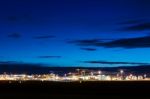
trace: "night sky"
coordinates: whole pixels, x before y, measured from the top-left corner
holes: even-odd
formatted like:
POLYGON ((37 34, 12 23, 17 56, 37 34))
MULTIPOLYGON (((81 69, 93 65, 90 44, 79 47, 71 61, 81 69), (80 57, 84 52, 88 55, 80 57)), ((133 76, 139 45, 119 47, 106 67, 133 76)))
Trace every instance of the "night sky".
POLYGON ((148 64, 150 63, 150 0, 0 0, 0 63, 11 62, 22 63, 26 63, 47 64, 47 66, 83 66, 94 67, 125 66, 130 66, 148 64))

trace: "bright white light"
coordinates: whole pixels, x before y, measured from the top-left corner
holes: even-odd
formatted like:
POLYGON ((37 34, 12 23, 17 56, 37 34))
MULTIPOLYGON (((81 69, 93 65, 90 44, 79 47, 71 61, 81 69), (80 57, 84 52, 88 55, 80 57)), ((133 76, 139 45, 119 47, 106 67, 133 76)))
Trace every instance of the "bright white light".
POLYGON ((120 73, 123 74, 125 72, 122 70, 120 70, 120 73))
POLYGON ((98 74, 101 74, 103 72, 99 71, 98 70, 98 74))

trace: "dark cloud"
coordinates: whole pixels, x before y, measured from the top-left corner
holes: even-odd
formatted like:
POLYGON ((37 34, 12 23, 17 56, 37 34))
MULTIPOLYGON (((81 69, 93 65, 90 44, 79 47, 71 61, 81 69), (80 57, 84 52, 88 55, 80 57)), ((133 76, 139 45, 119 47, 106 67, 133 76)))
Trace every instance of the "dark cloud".
POLYGON ((126 31, 137 31, 150 30, 150 22, 146 22, 144 23, 140 23, 132 25, 131 25, 124 27, 121 29, 119 30, 126 31))
POLYGON ((67 43, 72 43, 76 44, 80 46, 94 46, 100 42, 102 42, 102 40, 96 39, 89 39, 85 40, 78 40, 70 41, 67 43))
POLYGON ((36 58, 41 58, 45 59, 52 58, 61 58, 61 56, 39 56, 36 58))
POLYGON ((115 65, 121 64, 128 65, 148 65, 150 63, 146 63, 132 62, 117 62, 103 61, 83 61, 83 63, 97 64, 102 64, 115 65))
POLYGON ((44 39, 55 38, 55 36, 51 35, 45 35, 41 36, 37 36, 33 37, 35 39, 44 39))
POLYGON ((0 66, 1 64, 12 65, 21 65, 19 66, 24 65, 41 65, 41 66, 45 64, 41 64, 37 63, 38 64, 34 63, 35 64, 31 63, 27 63, 20 61, 0 61, 0 66))
POLYGON ((0 61, 0 64, 11 64, 18 63, 16 61, 0 61))
POLYGON ((34 20, 33 19, 31 15, 32 14, 27 13, 27 14, 13 15, 8 16, 7 19, 8 21, 13 22, 26 22, 34 20))
POLYGON ((74 70, 78 69, 78 68, 82 69, 97 70, 101 70, 105 72, 110 72, 108 73, 112 72, 115 73, 113 72, 118 72, 120 69, 125 70, 125 71, 127 74, 132 72, 133 74, 135 73, 139 75, 139 74, 143 74, 142 75, 146 73, 147 74, 149 74, 150 69, 150 65, 138 65, 132 66, 128 67, 130 66, 110 67, 77 67, 71 66, 69 67, 65 66, 67 67, 62 67, 57 65, 45 64, 40 64, 26 63, 22 63, 15 61, 17 62, 12 63, 9 61, 0 61, 1 65, 0 63, 0 72, 2 75, 5 71, 8 74, 24 74, 22 73, 29 74, 44 74, 48 73, 47 74, 52 72, 60 75, 64 75, 66 73, 71 72, 69 71, 74 72, 74 70))
POLYGON ((88 51, 96 51, 98 49, 94 48, 80 48, 80 49, 88 51))
POLYGON ((53 66, 53 65, 37 64, 39 63, 36 64, 32 63, 28 63, 13 61, 0 61, 0 73, 4 73, 4 72, 9 73, 13 74, 11 73, 17 74, 15 73, 20 74, 24 73, 29 74, 40 74, 43 73, 41 74, 48 73, 49 73, 49 69, 50 70, 48 66, 53 66))
POLYGON ((124 48, 146 48, 150 47, 150 36, 147 36, 143 37, 134 38, 122 39, 116 40, 109 42, 101 43, 97 44, 97 46, 101 46, 109 48, 113 48, 117 47, 124 48))
POLYGON ((143 20, 129 20, 122 22, 121 22, 117 24, 125 25, 129 25, 138 24, 143 22, 143 20))
POLYGON ((16 16, 8 16, 7 20, 8 19, 10 21, 18 21, 18 17, 16 16))
POLYGON ((10 38, 20 38, 21 36, 21 34, 19 33, 12 33, 7 36, 10 38))
POLYGON ((134 38, 122 39, 116 40, 105 42, 100 41, 96 41, 90 40, 92 41, 88 40, 82 40, 84 41, 80 40, 77 40, 73 42, 75 44, 79 46, 94 46, 98 47, 113 48, 118 48, 116 47, 121 48, 149 48, 150 46, 150 36, 147 36, 143 37, 134 38))

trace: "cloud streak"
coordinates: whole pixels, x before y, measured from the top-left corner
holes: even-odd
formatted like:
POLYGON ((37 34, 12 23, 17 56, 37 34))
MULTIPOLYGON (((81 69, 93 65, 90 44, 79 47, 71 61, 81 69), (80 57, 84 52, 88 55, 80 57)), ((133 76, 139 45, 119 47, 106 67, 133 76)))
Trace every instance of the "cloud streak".
POLYGON ((11 22, 27 22, 31 21, 32 23, 33 19, 31 15, 32 14, 27 13, 23 14, 17 15, 13 15, 7 16, 7 20, 11 22))
POLYGON ((37 56, 37 58, 45 59, 54 58, 61 58, 61 56, 37 56))
POLYGON ((37 36, 33 37, 35 39, 44 39, 55 38, 55 36, 51 35, 45 35, 41 36, 37 36))
POLYGON ((96 51, 98 49, 94 48, 80 48, 81 50, 90 51, 96 51))
POLYGON ((0 64, 12 64, 17 63, 19 62, 13 61, 0 61, 0 64))
POLYGON ((142 20, 130 20, 123 22, 119 23, 119 25, 123 25, 123 27, 120 29, 118 30, 125 31, 139 31, 150 30, 150 22, 142 20), (125 25, 126 26, 124 26, 124 25, 125 25))
POLYGON ((81 61, 84 63, 97 64, 102 64, 115 65, 123 64, 126 65, 149 65, 149 63, 145 63, 135 62, 116 62, 104 61, 98 60, 100 61, 81 61))
POLYGON ((94 40, 76 40, 71 43, 78 45, 79 46, 93 46, 97 47, 112 48, 127 48, 125 49, 134 48, 149 48, 150 46, 150 36, 146 36, 142 37, 134 38, 121 39, 105 42, 96 40, 92 41, 94 40))
POLYGON ((8 35, 9 38, 13 38, 18 39, 16 38, 21 38, 21 34, 19 33, 12 33, 8 35))
POLYGON ((123 25, 132 25, 136 24, 143 23, 143 20, 129 20, 122 22, 118 23, 120 26, 120 24, 123 25))
POLYGON ((70 43, 72 44, 72 43, 77 45, 80 46, 94 46, 100 42, 104 42, 102 40, 96 39, 86 39, 82 40, 75 40, 67 42, 70 43))

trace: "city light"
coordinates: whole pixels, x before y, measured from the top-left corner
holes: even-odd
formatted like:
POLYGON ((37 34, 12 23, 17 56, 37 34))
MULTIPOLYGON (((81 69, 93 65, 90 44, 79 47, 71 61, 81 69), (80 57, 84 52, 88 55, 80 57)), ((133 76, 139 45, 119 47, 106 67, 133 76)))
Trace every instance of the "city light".
POLYGON ((95 71, 83 70, 78 70, 80 69, 76 70, 74 71, 76 72, 70 72, 63 75, 65 76, 60 76, 57 74, 52 73, 48 74, 34 74, 30 75, 26 74, 9 74, 3 73, 5 74, 0 74, 0 80, 18 81, 19 81, 20 84, 22 80, 23 81, 29 80, 44 81, 128 81, 132 80, 131 81, 135 80, 136 81, 141 80, 139 81, 144 80, 150 80, 150 78, 148 78, 147 74, 141 75, 128 74, 125 73, 124 70, 120 70, 119 72, 120 74, 117 73, 112 75, 113 74, 102 73, 102 71, 101 70, 95 71), (79 72, 81 71, 81 73, 79 72))

